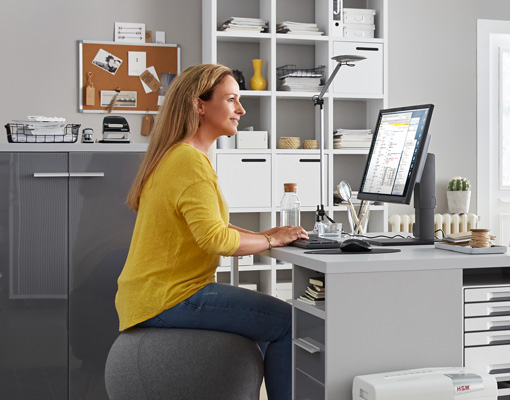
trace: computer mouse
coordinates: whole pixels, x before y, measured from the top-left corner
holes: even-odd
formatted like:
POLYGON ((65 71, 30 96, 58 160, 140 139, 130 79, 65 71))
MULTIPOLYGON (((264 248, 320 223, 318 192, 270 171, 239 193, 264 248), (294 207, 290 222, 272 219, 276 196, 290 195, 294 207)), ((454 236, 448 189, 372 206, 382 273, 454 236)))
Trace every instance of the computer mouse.
POLYGON ((356 239, 352 238, 351 239, 347 239, 343 241, 340 245, 340 247, 341 251, 350 253, 363 252, 369 252, 372 250, 372 246, 367 242, 360 239, 356 239))

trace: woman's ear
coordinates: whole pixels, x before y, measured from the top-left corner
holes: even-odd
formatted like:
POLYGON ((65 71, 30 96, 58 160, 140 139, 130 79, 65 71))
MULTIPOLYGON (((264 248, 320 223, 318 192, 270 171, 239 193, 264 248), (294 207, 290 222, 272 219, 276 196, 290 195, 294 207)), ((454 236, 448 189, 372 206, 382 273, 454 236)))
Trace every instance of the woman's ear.
POLYGON ((203 100, 199 98, 197 100, 197 110, 200 116, 204 115, 205 113, 205 105, 203 100))

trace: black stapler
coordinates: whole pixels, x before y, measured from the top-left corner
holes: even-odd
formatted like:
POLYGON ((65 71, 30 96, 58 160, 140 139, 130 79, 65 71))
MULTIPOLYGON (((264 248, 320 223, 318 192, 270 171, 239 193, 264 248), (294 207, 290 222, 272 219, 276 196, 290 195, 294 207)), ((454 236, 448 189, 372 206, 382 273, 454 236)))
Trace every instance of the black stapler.
POLYGON ((129 136, 130 131, 128 122, 124 117, 118 116, 108 116, 103 119, 103 139, 98 141, 101 143, 130 143, 129 136))

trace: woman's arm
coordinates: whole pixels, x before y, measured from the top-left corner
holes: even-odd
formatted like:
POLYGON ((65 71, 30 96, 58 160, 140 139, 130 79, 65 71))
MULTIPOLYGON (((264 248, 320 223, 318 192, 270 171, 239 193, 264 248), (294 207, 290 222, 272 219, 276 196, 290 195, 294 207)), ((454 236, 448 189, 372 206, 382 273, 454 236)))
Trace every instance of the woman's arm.
MULTIPOLYGON (((239 230, 240 234, 240 246, 232 256, 240 256, 256 254, 274 247, 284 246, 299 238, 308 238, 307 232, 301 227, 284 226, 286 227, 277 227, 265 232, 255 233, 243 230, 239 230), (271 235, 266 233, 271 232, 271 235)), ((235 226, 229 226, 236 230, 235 226)))

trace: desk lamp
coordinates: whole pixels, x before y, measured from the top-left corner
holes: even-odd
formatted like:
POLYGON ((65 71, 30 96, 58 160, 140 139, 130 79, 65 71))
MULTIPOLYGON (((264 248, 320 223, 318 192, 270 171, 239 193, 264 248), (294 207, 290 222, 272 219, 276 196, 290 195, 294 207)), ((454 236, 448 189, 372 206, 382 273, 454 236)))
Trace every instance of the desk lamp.
POLYGON ((324 167, 323 163, 324 155, 324 111, 323 107, 324 103, 324 96, 341 66, 345 65, 346 66, 353 67, 355 62, 366 59, 366 57, 351 55, 340 55, 331 58, 338 63, 337 64, 333 72, 328 79, 319 95, 313 97, 314 106, 319 106, 320 112, 320 205, 317 205, 316 216, 316 223, 314 229, 314 233, 317 233, 318 228, 317 224, 323 222, 325 216, 331 223, 335 222, 325 213, 323 200, 324 198, 324 191, 325 185, 323 181, 324 177, 324 167))

